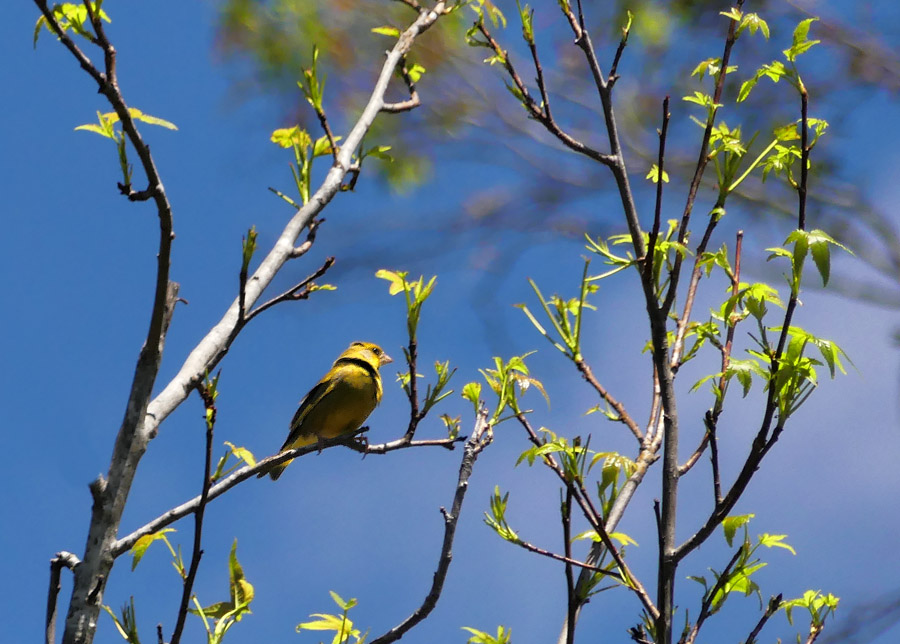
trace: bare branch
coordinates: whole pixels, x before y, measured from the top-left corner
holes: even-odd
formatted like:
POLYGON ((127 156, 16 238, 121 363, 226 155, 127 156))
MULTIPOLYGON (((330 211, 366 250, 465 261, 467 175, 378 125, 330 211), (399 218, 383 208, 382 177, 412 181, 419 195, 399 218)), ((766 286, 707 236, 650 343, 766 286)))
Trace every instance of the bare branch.
POLYGON ((510 60, 507 52, 503 50, 482 22, 477 27, 495 53, 500 59, 510 78, 522 97, 522 103, 532 117, 539 122, 555 137, 565 146, 604 165, 612 166, 616 161, 613 155, 602 153, 575 139, 564 131, 550 116, 546 108, 542 109, 533 98, 510 60))
POLYGON ((639 442, 640 444, 644 437, 639 426, 628 413, 623 404, 610 394, 602 384, 596 379, 590 367, 583 359, 580 358, 575 361, 576 366, 583 377, 597 392, 605 402, 607 402, 619 417, 620 422, 624 423, 639 442))
MULTIPOLYGON (((363 427, 352 435, 320 440, 318 443, 283 451, 259 461, 252 467, 246 466, 234 471, 226 477, 212 484, 208 493, 208 502, 217 498, 235 486, 262 473, 266 473, 271 467, 310 453, 315 452, 339 445, 364 453, 382 454, 400 449, 437 446, 452 450, 456 443, 467 440, 465 438, 407 441, 403 438, 383 444, 371 446, 360 446, 357 437, 368 431, 368 427, 363 427)), ((200 504, 201 496, 197 496, 171 509, 115 542, 110 549, 111 557, 117 558, 133 547, 139 538, 156 532, 182 518, 195 512, 200 504)))
POLYGON ((198 505, 194 515, 195 520, 191 561, 187 575, 183 582, 183 592, 170 644, 179 644, 188 611, 189 604, 195 579, 203 553, 202 546, 202 532, 205 510, 209 497, 209 492, 211 485, 211 470, 213 447, 213 435, 217 412, 214 395, 206 385, 198 385, 198 392, 204 402, 206 433, 204 468, 201 492, 198 505))
POLYGON ((251 311, 245 318, 245 324, 264 311, 279 303, 286 301, 295 301, 307 299, 313 291, 313 280, 317 279, 323 275, 335 264, 335 257, 328 257, 322 265, 312 274, 300 282, 251 311))
POLYGON ((472 433, 465 445, 463 457, 460 466, 457 484, 452 505, 449 512, 441 508, 444 519, 444 538, 431 588, 420 606, 405 620, 382 635, 372 640, 371 644, 387 644, 397 640, 428 616, 436 605, 441 593, 452 558, 452 547, 455 536, 455 532, 473 467, 479 455, 492 441, 493 437, 486 407, 482 405, 478 413, 472 433))
POLYGON ((566 562, 565 571, 567 598, 566 639, 567 644, 574 644, 574 634, 577 621, 578 608, 579 604, 576 593, 576 587, 571 560, 572 560, 571 517, 573 493, 571 488, 567 486, 562 507, 562 521, 564 545, 566 562))
POLYGON ((352 449, 360 452, 364 454, 384 454, 399 449, 415 447, 442 447, 451 451, 455 449, 456 444, 467 440, 467 437, 460 437, 441 439, 409 440, 405 435, 399 439, 380 444, 359 447, 354 444, 347 445, 352 449))
POLYGON ((409 99, 405 101, 393 103, 385 103, 380 110, 387 113, 400 113, 412 110, 420 105, 421 101, 416 89, 414 81, 412 79, 406 66, 406 57, 404 54, 397 69, 404 82, 410 95, 409 99))
POLYGON ((618 78, 617 69, 623 53, 628 41, 630 30, 623 28, 623 34, 616 51, 610 70, 608 83, 609 83, 610 88, 614 85, 618 78))
POLYGON ((756 639, 758 635, 767 622, 777 611, 780 608, 782 600, 782 594, 780 594, 771 598, 764 613, 749 635, 744 641, 749 643, 758 641, 756 639))
POLYGON ((62 551, 57 553, 55 557, 50 560, 50 576, 45 627, 45 640, 46 644, 55 644, 55 635, 57 604, 58 595, 61 589, 60 580, 60 574, 63 567, 73 570, 80 562, 77 556, 69 552, 62 551))

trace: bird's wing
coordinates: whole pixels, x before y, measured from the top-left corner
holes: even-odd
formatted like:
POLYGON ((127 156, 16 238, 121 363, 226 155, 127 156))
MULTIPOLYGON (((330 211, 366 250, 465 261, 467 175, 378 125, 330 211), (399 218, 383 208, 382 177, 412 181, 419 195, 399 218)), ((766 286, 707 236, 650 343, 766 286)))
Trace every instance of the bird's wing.
POLYGON ((301 437, 310 434, 309 430, 304 431, 303 422, 308 413, 328 395, 332 391, 340 378, 333 376, 327 377, 321 381, 302 399, 290 425, 291 430, 281 450, 285 450, 301 437))

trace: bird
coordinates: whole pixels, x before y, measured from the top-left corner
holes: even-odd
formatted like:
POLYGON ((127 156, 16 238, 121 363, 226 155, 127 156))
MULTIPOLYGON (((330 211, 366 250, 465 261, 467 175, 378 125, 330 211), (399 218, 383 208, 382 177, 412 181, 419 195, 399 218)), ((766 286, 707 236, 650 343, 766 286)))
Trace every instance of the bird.
MULTIPOLYGON (((355 432, 365 421, 382 399, 383 390, 379 368, 393 361, 382 348, 371 342, 355 341, 337 358, 328 372, 303 398, 291 422, 289 434, 278 453, 319 442, 323 439, 334 438, 355 432)), ((259 478, 267 474, 276 481, 292 460, 288 460, 260 473, 259 478)))

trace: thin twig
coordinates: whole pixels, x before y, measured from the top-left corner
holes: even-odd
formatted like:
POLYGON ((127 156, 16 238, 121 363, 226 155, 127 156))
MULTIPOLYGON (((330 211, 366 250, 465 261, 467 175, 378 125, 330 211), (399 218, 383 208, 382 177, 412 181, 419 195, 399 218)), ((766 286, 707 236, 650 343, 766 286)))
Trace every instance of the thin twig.
POLYGON ((492 441, 493 437, 486 407, 482 405, 478 413, 472 433, 465 446, 453 501, 449 512, 441 508, 444 519, 444 536, 437 567, 432 578, 432 586, 420 606, 402 622, 373 640, 370 644, 388 644, 399 639, 431 613, 440 597, 452 557, 452 549, 457 525, 473 467, 479 455, 492 441))
POLYGON ((714 501, 716 505, 720 504, 722 500, 721 483, 721 478, 719 464, 718 442, 717 437, 717 419, 710 418, 707 424, 707 434, 709 439, 711 466, 711 472, 713 485, 714 501))
POLYGON ((579 487, 575 488, 579 493, 575 494, 575 499, 581 507, 585 516, 589 521, 625 578, 623 583, 635 593, 640 600, 648 614, 656 620, 659 616, 659 611, 641 582, 631 571, 625 560, 613 542, 604 524, 602 515, 595 508, 588 492, 582 482, 579 487))
MULTIPOLYGON (((716 506, 704 525, 699 530, 676 549, 676 558, 680 560, 705 541, 715 528, 729 513, 743 493, 764 457, 779 439, 786 419, 780 418, 773 430, 772 425, 777 408, 775 381, 791 328, 792 318, 799 299, 799 285, 793 290, 786 306, 785 314, 776 348, 771 357, 769 381, 771 385, 768 390, 766 407, 762 424, 754 439, 750 451, 740 472, 728 492, 716 506)), ((799 201, 798 206, 798 229, 805 230, 805 220, 808 174, 805 170, 809 162, 809 149, 802 132, 808 132, 808 95, 801 83, 801 179, 797 188, 799 201)))
POLYGON ((314 106, 314 110, 319 120, 321 126, 328 140, 332 155, 332 156, 336 164, 338 161, 338 154, 339 150, 337 146, 336 140, 328 121, 326 114, 323 109, 314 106))
POLYGON ((213 448, 213 435, 217 412, 214 395, 204 383, 197 388, 204 404, 205 415, 206 435, 204 470, 201 492, 198 505, 194 515, 195 520, 191 561, 188 573, 184 580, 183 587, 183 592, 173 633, 169 644, 179 644, 188 611, 192 590, 201 559, 203 555, 202 544, 202 532, 205 509, 208 501, 211 484, 211 472, 213 448))
POLYGON ((382 104, 381 111, 387 113, 401 113, 409 111, 421 105, 421 101, 416 88, 415 83, 412 79, 406 66, 407 58, 403 56, 396 70, 403 80, 409 92, 410 98, 405 101, 382 104))
POLYGON ((410 405, 410 418, 407 431, 404 438, 412 439, 419 423, 424 417, 424 413, 420 412, 419 405, 417 383, 418 378, 417 369, 417 342, 414 336, 410 335, 408 346, 406 353, 407 363, 409 370, 409 385, 407 390, 408 398, 410 405))
POLYGON ((383 454, 400 449, 410 447, 442 447, 450 451, 454 450, 457 443, 465 442, 468 438, 464 436, 460 436, 453 438, 436 439, 414 440, 407 440, 406 434, 399 439, 380 444, 363 446, 353 443, 346 445, 351 449, 358 451, 366 455, 371 454, 383 454))
POLYGON ((716 583, 706 595, 701 605, 700 612, 696 621, 686 638, 682 637, 679 641, 679 644, 693 644, 703 624, 710 615, 713 601, 718 592, 723 589, 732 569, 744 550, 743 545, 737 549, 724 569, 719 575, 716 583))
POLYGON ((535 554, 564 563, 569 570, 573 566, 595 573, 601 573, 607 576, 617 579, 624 584, 627 583, 622 575, 616 572, 587 564, 572 557, 571 554, 563 555, 550 551, 525 541, 520 540, 513 543, 526 550, 535 554))
POLYGON ((527 42, 532 56, 536 74, 536 81, 542 100, 542 110, 548 120, 552 121, 553 119, 550 108, 549 94, 547 90, 542 67, 536 45, 533 38, 527 42))
POLYGON ((659 145, 657 163, 657 179, 653 226, 649 234, 645 262, 645 272, 652 277, 653 271, 653 264, 656 244, 661 226, 661 213, 662 201, 665 153, 665 148, 668 126, 670 118, 669 107, 669 96, 665 96, 663 103, 662 125, 659 131, 659 145))
POLYGON ((813 644, 824 629, 824 623, 822 624, 811 624, 810 628, 810 632, 805 644, 813 644))
POLYGON ((628 41, 630 30, 623 28, 623 34, 618 45, 610 70, 608 83, 610 88, 614 85, 618 78, 617 69, 623 53, 628 41))
POLYGON ((567 596, 567 644, 574 644, 574 633, 577 619, 578 605, 575 582, 572 565, 568 560, 572 560, 571 534, 572 488, 566 487, 565 499, 562 505, 562 521, 564 544, 564 550, 566 559, 565 572, 567 596))
POLYGON ((758 641, 756 639, 766 623, 777 611, 780 608, 782 600, 782 594, 779 594, 771 598, 765 611, 749 635, 744 641, 749 643, 758 641))
POLYGON ((565 146, 604 165, 611 166, 617 161, 612 155, 602 153, 575 139, 564 131, 533 98, 509 58, 508 52, 504 51, 483 23, 476 23, 479 30, 486 40, 490 47, 500 59, 510 78, 522 96, 522 103, 532 117, 539 122, 555 137, 565 146))
POLYGON ((588 364, 583 359, 579 358, 575 360, 576 366, 583 377, 597 392, 606 403, 617 413, 620 422, 625 424, 640 444, 644 437, 640 428, 627 411, 623 404, 610 394, 606 388, 597 380, 588 364))
POLYGON ((293 248, 290 254, 290 259, 295 259, 300 257, 307 253, 315 242, 318 229, 327 219, 320 217, 314 219, 309 223, 306 240, 301 244, 293 248))
POLYGON ((312 274, 300 282, 251 311, 245 318, 245 324, 264 311, 281 302, 288 301, 296 301, 307 299, 313 291, 313 280, 317 279, 323 275, 332 267, 335 262, 335 257, 328 257, 324 263, 312 274))
POLYGON ((798 211, 798 227, 801 231, 806 229, 806 207, 808 187, 808 175, 809 157, 810 149, 808 143, 808 93, 801 80, 800 90, 801 98, 801 179, 798 189, 798 196, 799 200, 798 211))
MULTIPOLYGON (((725 321, 727 327, 725 344, 721 347, 721 376, 718 383, 718 392, 712 409, 707 412, 705 416, 706 432, 699 446, 683 465, 679 469, 679 474, 684 476, 696 463, 708 445, 710 445, 713 475, 715 504, 721 501, 721 487, 718 468, 717 430, 718 420, 723 410, 725 397, 727 392, 729 380, 726 373, 729 366, 736 326, 740 319, 734 317, 725 321)), ((732 284, 732 298, 736 299, 739 293, 742 251, 743 230, 739 230, 736 235, 734 270, 730 275, 732 284)))

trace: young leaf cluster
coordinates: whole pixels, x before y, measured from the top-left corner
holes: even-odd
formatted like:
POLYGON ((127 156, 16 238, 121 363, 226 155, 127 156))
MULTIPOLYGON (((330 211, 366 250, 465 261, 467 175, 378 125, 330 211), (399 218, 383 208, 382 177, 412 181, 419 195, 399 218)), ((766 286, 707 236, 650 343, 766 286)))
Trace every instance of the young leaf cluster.
MULTIPOLYGON (((525 363, 525 359, 534 352, 530 352, 521 356, 513 356, 507 362, 499 357, 494 356, 494 368, 480 369, 479 370, 488 386, 498 399, 490 416, 490 424, 495 425, 502 421, 501 417, 507 407, 514 416, 522 413, 519 403, 519 397, 533 386, 540 391, 549 405, 549 399, 542 383, 529 375, 529 370, 525 363)), ((465 385, 462 392, 463 397, 473 403, 477 412, 480 403, 481 383, 472 382, 465 385)))
MULTIPOLYGON (((98 123, 94 124, 83 124, 73 129, 93 132, 111 140, 116 145, 120 167, 123 177, 123 185, 130 186, 132 177, 132 167, 128 160, 126 144, 126 138, 121 130, 120 117, 116 112, 101 113, 97 111, 98 123)), ((132 119, 173 130, 179 129, 172 123, 160 118, 149 115, 136 108, 127 108, 132 119)))
POLYGON ((587 273, 590 262, 586 259, 578 297, 566 300, 556 294, 549 298, 545 298, 533 280, 528 280, 538 299, 544 312, 559 340, 554 339, 531 312, 525 304, 515 305, 521 309, 538 331, 560 351, 573 361, 581 360, 581 339, 582 317, 584 309, 596 310, 596 307, 586 302, 588 295, 597 291, 599 287, 588 280, 587 273))
MULTIPOLYGON (((85 3, 70 3, 66 2, 56 4, 51 7, 51 12, 62 30, 66 32, 71 31, 81 37, 93 43, 96 42, 95 36, 86 26, 90 24, 89 15, 85 3)), ((97 0, 90 3, 93 14, 109 24, 111 19, 102 8, 103 0, 97 0)), ((34 29, 33 42, 35 48, 41 31, 44 27, 50 32, 50 27, 45 16, 41 15, 37 21, 34 29)))
POLYGON ((710 615, 718 612, 730 596, 737 594, 747 596, 754 594, 758 597, 762 609, 762 598, 759 587, 752 576, 768 564, 756 556, 760 548, 782 548, 796 555, 795 549, 785 542, 786 535, 760 534, 755 543, 751 541, 747 526, 754 514, 728 517, 722 523, 725 539, 729 546, 733 545, 734 537, 738 529, 743 528, 744 536, 737 555, 730 566, 722 571, 710 570, 714 578, 708 582, 704 576, 689 576, 704 587, 704 603, 709 605, 710 615))
POLYGON ((198 615, 202 620, 207 633, 207 644, 220 644, 230 628, 247 614, 251 614, 250 605, 254 598, 255 592, 253 585, 247 581, 236 555, 237 539, 233 543, 229 557, 229 600, 202 607, 197 599, 196 595, 191 598, 196 608, 189 611, 193 614, 198 615))
MULTIPOLYGON (((332 154, 331 144, 327 136, 323 135, 313 142, 308 132, 299 126, 299 124, 289 128, 280 128, 273 131, 269 139, 277 145, 285 149, 289 148, 293 151, 296 164, 291 163, 290 167, 302 205, 309 202, 311 187, 311 174, 314 158, 332 154)), ((293 207, 298 209, 302 206, 283 193, 275 191, 278 195, 293 207)))
POLYGON ((315 620, 301 623, 296 626, 296 631, 300 632, 304 630, 334 632, 331 644, 343 644, 352 640, 354 644, 364 644, 368 633, 362 634, 348 617, 350 610, 357 605, 358 601, 354 598, 345 601, 335 591, 329 591, 330 596, 342 611, 340 615, 318 613, 310 615, 315 620))
MULTIPOLYGON (((245 615, 250 613, 250 605, 255 595, 254 587, 246 579, 236 554, 237 541, 234 540, 229 557, 229 600, 202 607, 195 595, 191 598, 195 608, 188 611, 202 619, 207 635, 207 644, 221 644, 227 631, 245 615)), ((187 575, 180 549, 176 551, 165 534, 176 531, 170 528, 166 528, 155 533, 143 536, 137 540, 132 548, 132 571, 136 568, 151 544, 157 541, 163 541, 172 556, 172 564, 183 581, 187 575)), ((102 607, 110 614, 123 638, 131 644, 139 644, 134 616, 134 600, 132 597, 130 606, 123 608, 121 621, 108 606, 102 607)))

